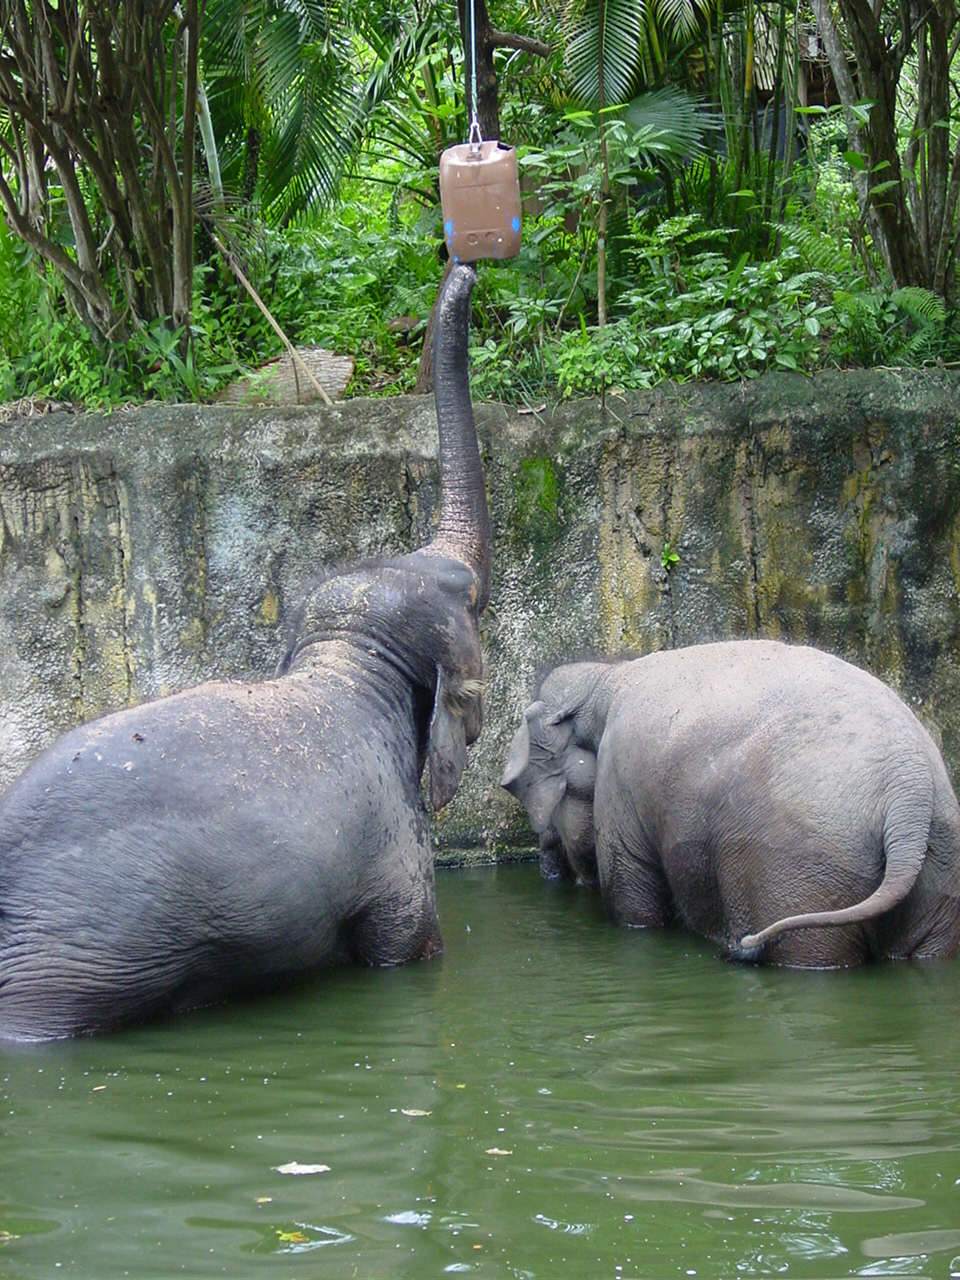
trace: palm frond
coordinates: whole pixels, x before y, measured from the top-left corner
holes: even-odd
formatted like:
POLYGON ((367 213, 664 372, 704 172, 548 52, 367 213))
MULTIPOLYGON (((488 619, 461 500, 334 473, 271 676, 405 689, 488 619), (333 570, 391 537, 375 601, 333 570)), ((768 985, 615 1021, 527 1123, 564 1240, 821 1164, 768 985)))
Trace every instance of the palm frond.
POLYGON ((366 111, 361 84, 356 75, 350 23, 342 19, 340 0, 209 0, 205 18, 203 51, 211 113, 218 138, 224 141, 225 170, 235 174, 246 128, 253 125, 262 133, 260 199, 276 218, 287 221, 311 205, 331 200, 354 157, 362 137, 366 111))
POLYGON ((358 17, 357 30, 377 56, 383 70, 375 76, 377 83, 386 76, 389 83, 401 68, 415 65, 431 46, 449 47, 460 42, 460 33, 456 7, 452 5, 439 6, 429 5, 422 14, 411 13, 406 8, 403 13, 393 11, 383 14, 373 9, 368 10, 366 19, 358 17))
POLYGON ((393 92, 401 79, 427 55, 429 51, 451 36, 449 25, 439 20, 432 9, 422 20, 402 34, 396 42, 383 46, 380 64, 369 77, 364 89, 367 108, 370 113, 393 92))
POLYGON ((265 140, 262 149, 264 176, 262 198, 279 220, 286 221, 302 213, 310 206, 322 205, 333 198, 340 182, 350 165, 361 137, 362 105, 359 94, 344 85, 337 94, 327 82, 323 97, 310 91, 315 79, 309 75, 304 78, 303 91, 291 94, 275 118, 275 128, 265 140))
POLYGON ((672 38, 681 41, 690 39, 699 31, 703 19, 711 8, 711 0, 656 0, 654 8, 657 19, 672 38))
POLYGON ((574 33, 567 47, 566 60, 572 94, 587 107, 595 108, 600 104, 601 72, 602 67, 604 106, 621 104, 634 88, 643 55, 644 40, 645 0, 586 0, 574 33))
POLYGON ((677 167, 694 155, 703 151, 705 135, 715 122, 715 118, 711 113, 702 111, 696 100, 680 87, 670 85, 637 96, 626 107, 624 118, 635 134, 635 140, 648 155, 671 168, 677 167))

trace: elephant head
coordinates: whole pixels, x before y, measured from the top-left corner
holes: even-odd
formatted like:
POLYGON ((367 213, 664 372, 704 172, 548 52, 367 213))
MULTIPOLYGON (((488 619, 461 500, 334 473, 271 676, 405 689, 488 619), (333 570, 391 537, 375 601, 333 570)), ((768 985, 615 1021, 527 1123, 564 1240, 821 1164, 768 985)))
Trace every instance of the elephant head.
POLYGON ((588 692, 593 680, 583 678, 595 664, 578 664, 552 672, 541 688, 539 698, 528 706, 510 746, 501 784, 523 804, 541 844, 541 872, 548 877, 573 877, 582 884, 597 883, 596 838, 594 824, 594 803, 599 735, 595 729, 588 692))

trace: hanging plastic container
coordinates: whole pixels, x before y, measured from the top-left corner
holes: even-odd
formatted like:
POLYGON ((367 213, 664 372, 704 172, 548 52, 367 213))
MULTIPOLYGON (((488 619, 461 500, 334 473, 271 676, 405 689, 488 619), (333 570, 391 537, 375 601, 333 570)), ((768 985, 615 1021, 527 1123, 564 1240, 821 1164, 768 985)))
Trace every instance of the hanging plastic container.
POLYGON ((519 253, 521 240, 521 209, 516 149, 495 141, 481 141, 472 128, 470 142, 449 147, 442 154, 440 160, 440 190, 445 242, 451 259, 456 262, 466 263, 486 258, 503 259, 514 257, 519 253))

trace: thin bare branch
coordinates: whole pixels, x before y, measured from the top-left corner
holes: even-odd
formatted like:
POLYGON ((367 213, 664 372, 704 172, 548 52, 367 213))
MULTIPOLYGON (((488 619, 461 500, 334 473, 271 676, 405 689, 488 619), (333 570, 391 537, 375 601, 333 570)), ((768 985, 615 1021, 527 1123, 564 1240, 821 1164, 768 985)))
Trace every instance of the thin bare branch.
POLYGON ((331 406, 332 402, 328 394, 309 368, 293 345, 232 256, 215 233, 211 231, 211 239, 240 283, 246 290, 283 343, 294 365, 300 365, 317 392, 326 405, 331 406))

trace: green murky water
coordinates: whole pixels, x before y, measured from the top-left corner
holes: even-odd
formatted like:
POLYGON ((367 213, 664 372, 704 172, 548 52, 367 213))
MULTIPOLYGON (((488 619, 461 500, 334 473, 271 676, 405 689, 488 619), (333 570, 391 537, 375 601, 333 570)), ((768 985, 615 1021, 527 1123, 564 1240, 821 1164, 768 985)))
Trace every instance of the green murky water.
POLYGON ((825 974, 751 970, 722 962, 711 948, 681 934, 631 934, 605 925, 594 896, 542 885, 534 865, 437 875, 447 952, 441 960, 397 970, 343 972, 284 997, 203 1014, 113 1037, 25 1050, 0 1049, 0 1275, 6 1277, 401 1277, 728 1277, 774 1275, 816 1277, 960 1274, 960 960, 825 974), (280 1173, 290 1163, 329 1166, 327 1173, 280 1173))

